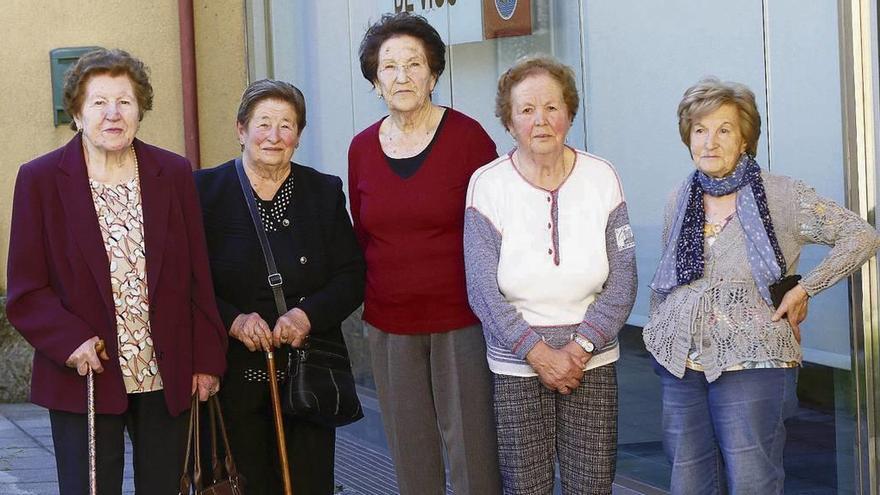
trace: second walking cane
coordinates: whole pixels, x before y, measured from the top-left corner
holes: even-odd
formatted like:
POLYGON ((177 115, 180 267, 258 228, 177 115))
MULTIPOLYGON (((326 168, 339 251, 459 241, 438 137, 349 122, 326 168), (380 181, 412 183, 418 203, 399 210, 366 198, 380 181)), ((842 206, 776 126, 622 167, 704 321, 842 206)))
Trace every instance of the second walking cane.
MULTIPOLYGON (((281 288, 283 281, 281 275, 277 271, 271 249, 258 213, 251 186, 245 172, 241 158, 237 158, 235 164, 243 194, 255 227, 267 265, 268 283, 272 290, 277 308, 281 317, 286 304, 281 288)), ((292 495, 292 486, 281 407, 279 387, 277 381, 277 371, 273 352, 269 349, 266 353, 267 370, 273 414, 280 460, 284 490, 284 495, 292 495)))
MULTIPOLYGON (((96 464, 96 445, 95 422, 95 404, 94 381, 94 373, 90 365, 86 374, 87 397, 87 417, 88 451, 89 483, 89 491, 90 495, 97 495, 96 464)), ((103 340, 99 340, 95 345, 95 350, 99 357, 105 351, 105 345, 103 340)))

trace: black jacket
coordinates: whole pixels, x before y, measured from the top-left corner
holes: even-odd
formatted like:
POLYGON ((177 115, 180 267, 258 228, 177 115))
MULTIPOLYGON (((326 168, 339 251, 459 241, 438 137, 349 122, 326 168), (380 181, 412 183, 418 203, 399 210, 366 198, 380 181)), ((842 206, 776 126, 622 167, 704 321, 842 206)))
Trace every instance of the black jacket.
MULTIPOLYGON (((274 257, 284 281, 283 287, 288 309, 299 307, 310 317, 312 337, 343 344, 340 323, 362 303, 365 283, 365 265, 347 212, 340 178, 321 173, 309 167, 292 164, 293 194, 287 214, 291 226, 268 234, 274 257)), ((232 160, 215 168, 195 172, 195 180, 202 207, 210 263, 219 311, 227 331, 238 314, 256 312, 273 328, 278 316, 267 279, 268 275, 263 255, 232 160)), ((230 372, 250 368, 265 369, 265 360, 261 352, 251 352, 238 340, 230 338, 229 363, 230 372)))

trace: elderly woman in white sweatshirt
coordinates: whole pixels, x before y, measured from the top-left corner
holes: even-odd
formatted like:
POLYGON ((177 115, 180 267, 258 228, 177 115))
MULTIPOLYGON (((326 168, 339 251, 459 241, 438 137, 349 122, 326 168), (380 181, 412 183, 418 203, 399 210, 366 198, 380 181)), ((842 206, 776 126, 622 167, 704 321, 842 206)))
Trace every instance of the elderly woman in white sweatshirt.
POLYGON ((630 311, 637 291, 634 243, 619 178, 609 162, 565 145, 565 140, 578 107, 579 100, 572 70, 550 57, 534 57, 521 60, 499 79, 495 113, 517 142, 515 150, 477 170, 471 178, 467 198, 464 241, 469 300, 476 315, 481 319, 487 344, 487 357, 494 379, 494 406, 504 494, 552 493, 555 462, 559 463, 563 493, 610 493, 615 471, 618 407, 615 362, 620 354, 616 337, 630 311))
POLYGON ((763 172, 755 160, 761 124, 753 92, 743 85, 709 78, 687 89, 678 109, 680 134, 696 166, 667 206, 663 238, 665 250, 651 286, 654 291, 650 316, 642 334, 662 383, 664 446, 672 465, 671 490, 673 494, 704 494, 733 493, 781 494, 783 490, 784 420, 796 410, 797 369, 802 360, 799 324, 806 318, 808 299, 858 269, 878 248, 878 232, 852 212, 821 196, 801 181, 763 172), (795 275, 801 250, 807 243, 834 246, 822 262, 801 278, 795 275))

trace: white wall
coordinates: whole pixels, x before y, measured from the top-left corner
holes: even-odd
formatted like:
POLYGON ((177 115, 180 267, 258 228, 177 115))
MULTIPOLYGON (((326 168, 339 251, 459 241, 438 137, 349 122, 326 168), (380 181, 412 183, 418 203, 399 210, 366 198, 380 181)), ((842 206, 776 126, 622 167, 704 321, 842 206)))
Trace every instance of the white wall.
POLYGON ((319 2, 307 0, 273 1, 272 8, 275 77, 291 82, 303 91, 307 107, 307 124, 302 137, 301 144, 294 157, 296 162, 345 178, 347 174, 347 145, 353 135, 356 93, 361 91, 367 83, 351 85, 357 67, 352 65, 348 0, 326 0, 319 2))

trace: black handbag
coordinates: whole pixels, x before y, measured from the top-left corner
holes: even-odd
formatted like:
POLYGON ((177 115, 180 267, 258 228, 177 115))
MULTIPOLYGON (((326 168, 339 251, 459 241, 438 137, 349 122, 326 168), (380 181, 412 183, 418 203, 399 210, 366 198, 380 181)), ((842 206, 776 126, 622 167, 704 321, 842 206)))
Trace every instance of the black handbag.
POLYGON ((801 278, 801 275, 790 275, 784 277, 777 282, 769 286, 769 290, 774 308, 778 309, 786 293, 797 285, 801 278))
MULTIPOLYGON (((281 393, 282 409, 285 415, 329 427, 336 427, 349 424, 362 418, 363 412, 358 396, 349 358, 344 345, 310 336, 310 344, 298 349, 288 346, 288 371, 281 393)), ((258 236, 269 276, 267 281, 272 290, 279 317, 288 311, 282 288, 284 281, 277 269, 268 239, 258 212, 251 187, 243 167, 242 160, 237 158, 235 164, 242 190, 258 236)))
POLYGON ((233 459, 229 444, 221 409, 216 395, 209 397, 207 404, 209 410, 212 458, 212 481, 206 486, 202 477, 200 438, 199 403, 198 397, 194 394, 190 411, 190 417, 184 468, 180 483, 179 495, 190 495, 193 488, 196 495, 244 495, 245 479, 238 472, 233 459), (221 465, 218 453, 217 436, 218 429, 220 431, 225 451, 224 461, 221 465), (190 475, 190 451, 194 452, 192 466, 192 475, 190 475))
POLYGON ((310 344, 304 348, 293 349, 289 357, 286 381, 283 385, 282 401, 282 410, 286 415, 303 419, 328 427, 339 427, 355 422, 363 417, 363 411, 358 397, 349 359, 344 349, 332 342, 310 338, 310 344))

